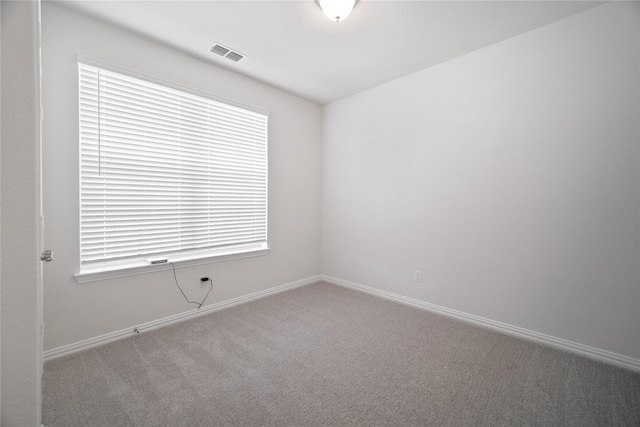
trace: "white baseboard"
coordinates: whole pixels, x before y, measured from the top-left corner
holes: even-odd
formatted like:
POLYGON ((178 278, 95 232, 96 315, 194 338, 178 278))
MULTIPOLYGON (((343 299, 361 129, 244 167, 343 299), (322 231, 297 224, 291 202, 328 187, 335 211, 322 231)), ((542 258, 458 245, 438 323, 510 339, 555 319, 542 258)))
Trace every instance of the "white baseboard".
POLYGON ((634 371, 640 372, 640 359, 630 357, 578 343, 500 322, 440 306, 356 283, 321 274, 320 279, 329 283, 389 299, 401 303, 446 316, 485 328, 550 347, 568 352, 634 371))
POLYGON ((246 295, 209 305, 204 306, 199 309, 194 309, 174 315, 135 326, 60 347, 45 351, 43 355, 44 362, 102 345, 134 335, 138 332, 141 333, 156 329, 204 315, 237 305, 255 300, 271 295, 295 288, 311 284, 320 281, 320 276, 314 276, 288 283, 246 295))
POLYGON ((237 305, 295 288, 311 284, 321 280, 334 284, 381 297, 479 326, 537 343, 634 371, 640 372, 640 360, 630 357, 537 332, 437 305, 356 283, 326 275, 319 275, 307 278, 210 305, 180 313, 167 317, 60 347, 45 351, 43 357, 45 362, 131 336, 136 334, 135 329, 141 333, 191 319, 237 305))

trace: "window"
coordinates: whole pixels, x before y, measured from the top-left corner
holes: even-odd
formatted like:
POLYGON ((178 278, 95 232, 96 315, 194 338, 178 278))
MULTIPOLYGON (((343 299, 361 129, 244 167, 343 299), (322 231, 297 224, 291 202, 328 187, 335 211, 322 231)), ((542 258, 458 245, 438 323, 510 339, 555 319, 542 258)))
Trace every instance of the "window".
POLYGON ((267 242, 267 116, 200 96, 84 64, 79 64, 80 160, 80 246, 81 270, 114 265, 147 264, 155 258, 196 258, 265 249, 267 242))

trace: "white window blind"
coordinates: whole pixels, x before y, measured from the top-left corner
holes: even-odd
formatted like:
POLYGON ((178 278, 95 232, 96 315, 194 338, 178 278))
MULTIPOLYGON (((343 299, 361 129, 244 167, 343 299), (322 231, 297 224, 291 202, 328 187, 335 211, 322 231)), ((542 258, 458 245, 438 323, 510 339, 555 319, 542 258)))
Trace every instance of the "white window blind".
POLYGON ((181 256, 219 251, 228 253, 237 248, 266 246, 267 234, 267 116, 199 96, 83 64, 79 64, 81 222, 80 227, 81 265, 90 267, 100 263, 155 257, 181 256))

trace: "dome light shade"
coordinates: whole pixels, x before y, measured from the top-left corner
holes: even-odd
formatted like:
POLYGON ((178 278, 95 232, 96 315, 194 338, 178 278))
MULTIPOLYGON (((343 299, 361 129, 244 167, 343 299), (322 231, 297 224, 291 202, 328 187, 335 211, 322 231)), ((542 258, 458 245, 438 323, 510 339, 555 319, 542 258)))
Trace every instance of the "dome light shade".
POLYGON ((351 12, 354 6, 355 6, 356 0, 317 0, 320 6, 327 18, 333 21, 339 22, 345 19, 351 12))

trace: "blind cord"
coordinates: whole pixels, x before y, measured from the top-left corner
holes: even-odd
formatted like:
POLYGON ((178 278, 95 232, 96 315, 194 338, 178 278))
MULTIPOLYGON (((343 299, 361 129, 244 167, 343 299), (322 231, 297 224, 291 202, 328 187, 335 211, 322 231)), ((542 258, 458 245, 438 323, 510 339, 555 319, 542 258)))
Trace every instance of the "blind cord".
MULTIPOLYGON (((101 165, 102 161, 101 154, 101 135, 102 137, 101 124, 102 120, 99 119, 97 124, 98 124, 98 133, 97 137, 98 143, 98 176, 102 176, 101 165)), ((102 77, 101 70, 98 70, 98 89, 97 93, 98 103, 98 116, 100 119, 100 116, 102 109, 101 93, 102 89, 102 77)))
POLYGON ((179 284, 177 279, 175 266, 173 262, 169 261, 172 267, 174 279, 176 285, 182 294, 184 298, 188 303, 192 304, 196 304, 199 306, 196 308, 200 309, 204 303, 211 292, 213 287, 213 283, 211 279, 209 278, 208 280, 210 284, 210 288, 209 290, 202 301, 203 302, 198 302, 190 301, 179 284))

